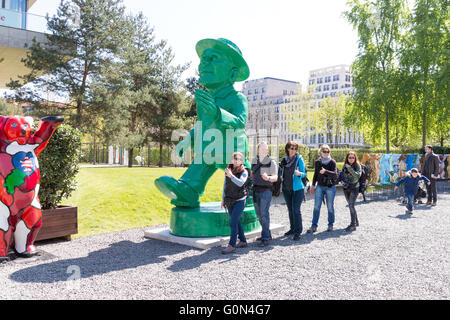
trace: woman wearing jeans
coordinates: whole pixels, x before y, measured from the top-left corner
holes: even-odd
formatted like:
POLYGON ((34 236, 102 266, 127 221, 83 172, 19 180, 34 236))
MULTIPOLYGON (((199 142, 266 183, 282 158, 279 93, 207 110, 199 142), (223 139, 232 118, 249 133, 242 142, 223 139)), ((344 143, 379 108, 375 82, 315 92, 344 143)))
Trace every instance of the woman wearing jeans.
POLYGON ((315 172, 310 190, 311 194, 315 194, 312 227, 306 232, 313 233, 317 231, 318 223, 320 215, 320 211, 323 199, 326 198, 326 203, 328 211, 328 227, 327 231, 332 231, 335 219, 334 208, 334 200, 336 192, 336 188, 335 184, 337 183, 338 174, 336 162, 331 158, 329 146, 325 144, 320 147, 319 152, 320 157, 315 162, 315 172))
POLYGON ((293 240, 296 241, 300 239, 300 235, 302 231, 302 219, 300 207, 304 197, 304 190, 305 186, 301 180, 306 176, 304 162, 302 156, 298 154, 298 144, 294 142, 288 142, 285 147, 286 155, 281 162, 281 171, 283 195, 288 209, 290 225, 289 231, 285 233, 286 236, 293 235, 293 240))
POLYGON ((226 254, 234 252, 236 248, 240 248, 247 247, 247 241, 240 221, 240 217, 244 210, 248 192, 247 188, 249 180, 249 169, 243 166, 244 158, 240 152, 234 152, 232 162, 225 170, 225 177, 223 193, 222 207, 226 208, 230 216, 230 226, 231 232, 229 244, 221 253, 226 254), (236 245, 237 237, 239 237, 240 242, 236 245))
POLYGON ((355 152, 351 151, 346 155, 343 170, 345 177, 348 182, 347 187, 343 190, 349 206, 351 218, 351 223, 345 230, 349 232, 354 231, 359 224, 355 207, 355 203, 359 192, 359 181, 361 174, 361 167, 359 163, 358 158, 355 152))

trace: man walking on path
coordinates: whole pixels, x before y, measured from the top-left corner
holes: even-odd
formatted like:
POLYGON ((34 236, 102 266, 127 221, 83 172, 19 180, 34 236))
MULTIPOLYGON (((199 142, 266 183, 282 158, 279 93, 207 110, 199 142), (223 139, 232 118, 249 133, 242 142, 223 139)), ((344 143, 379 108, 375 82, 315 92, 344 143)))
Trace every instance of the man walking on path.
POLYGON ((427 205, 436 206, 437 202, 437 193, 436 182, 439 177, 439 167, 440 163, 439 159, 437 155, 433 153, 432 145, 426 145, 425 148, 425 159, 422 168, 422 174, 429 179, 431 183, 426 185, 427 191, 427 198, 428 196, 427 205))

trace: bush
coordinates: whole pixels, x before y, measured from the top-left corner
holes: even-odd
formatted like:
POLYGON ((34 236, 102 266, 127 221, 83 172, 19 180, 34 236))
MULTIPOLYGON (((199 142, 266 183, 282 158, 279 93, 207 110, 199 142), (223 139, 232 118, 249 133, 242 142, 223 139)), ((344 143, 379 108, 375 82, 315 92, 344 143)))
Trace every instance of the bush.
MULTIPOLYGON (((450 154, 450 147, 436 146, 432 146, 433 150, 433 153, 438 154, 450 154)), ((419 153, 424 154, 425 152, 424 147, 422 147, 419 153)))
MULTIPOLYGON (((344 162, 346 156, 349 151, 355 151, 360 161, 362 158, 363 154, 375 153, 386 154, 386 149, 378 148, 368 149, 336 148, 331 148, 331 157, 337 162, 344 162)), ((307 163, 309 167, 314 167, 314 162, 318 159, 319 155, 318 152, 318 148, 311 148, 309 154, 309 158, 305 158, 307 163)), ((408 150, 396 148, 390 148, 390 154, 415 154, 424 153, 419 150, 415 149, 408 150)))
POLYGON ((51 138, 47 146, 39 157, 41 180, 39 192, 39 198, 43 209, 56 208, 63 198, 67 198, 74 191, 76 186, 75 181, 76 176, 79 170, 78 164, 80 159, 81 135, 80 131, 68 125, 62 124, 55 132, 51 138))

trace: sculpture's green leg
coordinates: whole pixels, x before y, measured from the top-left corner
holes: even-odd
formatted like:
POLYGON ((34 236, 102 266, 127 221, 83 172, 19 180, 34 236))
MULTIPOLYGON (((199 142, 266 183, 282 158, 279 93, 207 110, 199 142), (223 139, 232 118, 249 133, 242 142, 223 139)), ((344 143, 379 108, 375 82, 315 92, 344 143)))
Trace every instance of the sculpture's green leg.
POLYGON ((191 164, 180 179, 177 180, 169 176, 164 176, 155 180, 155 184, 160 191, 171 199, 171 203, 176 206, 185 207, 193 207, 191 208, 199 207, 199 197, 203 194, 206 185, 208 181, 217 169, 216 165, 196 164, 191 164))

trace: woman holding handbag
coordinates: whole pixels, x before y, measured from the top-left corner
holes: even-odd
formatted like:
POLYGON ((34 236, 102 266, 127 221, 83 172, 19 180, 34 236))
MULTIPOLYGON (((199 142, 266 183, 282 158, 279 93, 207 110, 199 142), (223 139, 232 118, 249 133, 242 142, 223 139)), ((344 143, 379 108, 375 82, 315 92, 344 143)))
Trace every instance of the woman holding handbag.
POLYGON ((300 235, 302 232, 302 219, 300 207, 304 198, 304 190, 305 186, 301 178, 306 178, 306 172, 304 162, 302 156, 298 154, 298 144, 291 141, 286 144, 285 148, 286 156, 282 159, 281 164, 282 190, 285 201, 288 209, 290 225, 290 229, 285 234, 284 236, 293 235, 293 240, 296 241, 300 239, 300 235))

